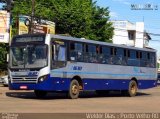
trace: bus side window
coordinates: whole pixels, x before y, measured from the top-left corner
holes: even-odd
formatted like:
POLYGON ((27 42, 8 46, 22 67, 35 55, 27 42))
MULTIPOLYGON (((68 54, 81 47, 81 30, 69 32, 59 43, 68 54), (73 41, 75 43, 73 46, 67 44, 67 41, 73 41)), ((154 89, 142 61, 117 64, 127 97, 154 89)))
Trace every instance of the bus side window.
POLYGON ((116 61, 117 59, 116 64, 121 65, 125 65, 124 60, 124 49, 120 48, 117 48, 116 59, 116 61))
POLYGON ((123 49, 123 53, 122 57, 123 57, 122 65, 127 65, 127 49, 123 49))
POLYGON ((83 47, 82 43, 70 42, 70 52, 69 50, 70 54, 70 60, 73 61, 83 61, 83 47))
POLYGON ((114 56, 116 53, 116 51, 114 47, 111 47, 110 50, 110 54, 109 58, 110 58, 108 63, 110 64, 114 64, 114 56))
POLYGON ((143 51, 142 53, 142 57, 140 63, 141 68, 142 67, 145 67, 147 64, 147 53, 143 51))
POLYGON ((58 61, 66 61, 66 48, 61 46, 60 46, 58 50, 58 54, 57 52, 58 57, 58 61))
POLYGON ((151 67, 156 67, 155 63, 156 65, 156 57, 155 53, 151 53, 151 67))
POLYGON ((97 52, 96 45, 90 44, 85 44, 85 49, 84 60, 85 62, 96 63, 98 62, 97 56, 97 52))
POLYGON ((97 63, 98 63, 97 54, 97 49, 96 45, 92 44, 88 44, 87 47, 86 52, 88 56, 88 60, 87 58, 88 61, 86 62, 97 63))
POLYGON ((143 52, 142 51, 141 62, 141 67, 155 67, 156 65, 155 66, 156 63, 155 58, 155 56, 156 58, 155 53, 143 52))
POLYGON ((130 53, 130 57, 128 57, 128 65, 131 66, 139 66, 139 62, 138 64, 136 56, 136 51, 134 50, 127 50, 130 51, 129 55, 130 53))
POLYGON ((149 53, 148 56, 149 54, 148 59, 149 68, 150 67, 155 67, 155 61, 156 63, 155 58, 155 53, 149 53))
POLYGON ((70 50, 69 48, 70 52, 69 50, 70 55, 70 59, 71 61, 75 61, 76 59, 75 44, 76 43, 71 42, 70 45, 70 50))
POLYGON ((109 62, 110 56, 110 47, 106 46, 101 46, 101 53, 100 51, 101 55, 101 58, 100 56, 101 60, 101 63, 106 64, 110 63, 109 62))

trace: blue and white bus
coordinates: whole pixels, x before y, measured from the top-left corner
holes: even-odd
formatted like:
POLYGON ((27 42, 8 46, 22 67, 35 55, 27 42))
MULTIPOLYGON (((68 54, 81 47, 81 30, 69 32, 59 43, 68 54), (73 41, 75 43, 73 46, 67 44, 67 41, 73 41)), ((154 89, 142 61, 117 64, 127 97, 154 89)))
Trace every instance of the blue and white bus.
POLYGON ((119 90, 128 93, 129 96, 135 96, 138 89, 144 89, 151 88, 156 86, 157 75, 156 62, 156 52, 154 49, 129 47, 124 45, 117 45, 109 43, 90 40, 65 36, 56 35, 48 34, 27 34, 25 35, 19 35, 13 38, 10 47, 9 72, 9 88, 12 90, 34 90, 37 97, 44 97, 48 92, 57 91, 62 91, 67 93, 69 97, 73 99, 78 98, 80 91, 95 90, 98 94, 102 93, 107 92, 111 90, 119 90))

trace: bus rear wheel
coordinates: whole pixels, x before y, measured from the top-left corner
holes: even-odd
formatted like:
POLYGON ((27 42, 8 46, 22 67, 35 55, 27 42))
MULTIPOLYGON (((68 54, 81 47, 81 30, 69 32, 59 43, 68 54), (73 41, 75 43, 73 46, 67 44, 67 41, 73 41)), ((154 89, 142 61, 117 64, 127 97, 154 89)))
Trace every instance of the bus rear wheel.
POLYGON ((136 81, 132 80, 131 80, 129 84, 128 94, 131 98, 132 97, 136 96, 138 88, 136 81))
POLYGON ((44 98, 47 94, 47 92, 45 91, 38 90, 34 90, 34 92, 37 98, 44 98))
POLYGON ((79 96, 79 91, 80 93, 79 86, 79 82, 78 81, 74 79, 74 80, 71 81, 70 86, 68 93, 68 97, 71 99, 77 99, 79 96))

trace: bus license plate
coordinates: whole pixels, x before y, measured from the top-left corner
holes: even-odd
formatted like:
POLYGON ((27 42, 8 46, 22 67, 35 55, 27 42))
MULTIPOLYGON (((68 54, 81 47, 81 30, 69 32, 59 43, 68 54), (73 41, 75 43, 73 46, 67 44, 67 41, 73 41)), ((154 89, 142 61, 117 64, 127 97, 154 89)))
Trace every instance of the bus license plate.
POLYGON ((27 89, 27 86, 20 86, 20 89, 27 89))

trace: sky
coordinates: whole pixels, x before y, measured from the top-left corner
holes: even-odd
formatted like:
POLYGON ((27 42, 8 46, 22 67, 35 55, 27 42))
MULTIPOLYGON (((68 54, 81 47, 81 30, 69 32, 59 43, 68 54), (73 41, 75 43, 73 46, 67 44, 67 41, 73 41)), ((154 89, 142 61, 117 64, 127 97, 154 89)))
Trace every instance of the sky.
POLYGON ((0 8, 3 8, 1 7, 5 4, 4 3, 0 3, 0 8))
MULTIPOLYGON (((145 26, 145 30, 149 33, 158 34, 160 34, 160 3, 159 0, 94 0, 92 1, 97 1, 96 5, 103 7, 109 7, 110 14, 111 18, 109 19, 114 20, 127 20, 133 23, 138 22, 144 22, 145 26), (134 5, 132 4, 140 6, 138 7, 141 8, 149 4, 151 4, 151 8, 153 8, 153 10, 131 10, 131 5, 134 5)), ((160 35, 159 36, 151 35, 152 40, 150 40, 149 45, 149 46, 155 49, 157 49, 159 57, 160 57, 160 35)), ((0 3, 0 7, 2 6, 0 3)))
POLYGON ((95 4, 101 7, 109 7, 110 14, 111 18, 109 19, 114 20, 127 20, 133 23, 138 22, 144 22, 144 26, 146 31, 149 33, 155 34, 159 34, 159 36, 154 35, 150 35, 152 39, 150 40, 149 45, 151 47, 157 50, 158 52, 159 58, 160 56, 160 1, 158 0, 93 0, 98 2, 95 4), (133 5, 133 4, 138 6, 138 8, 144 8, 145 6, 150 4, 153 9, 153 10, 133 10, 131 9, 131 5, 133 5))

